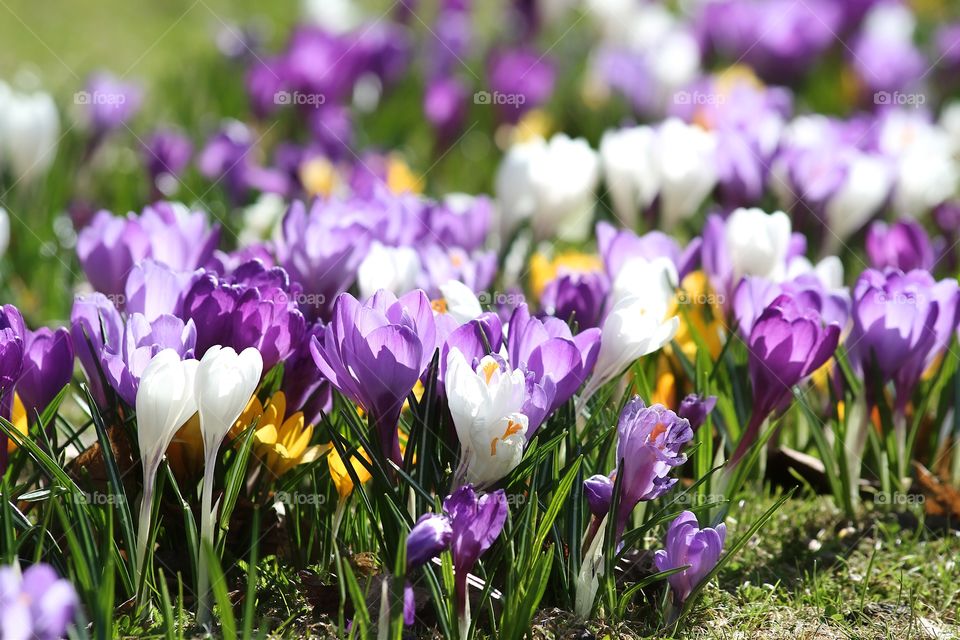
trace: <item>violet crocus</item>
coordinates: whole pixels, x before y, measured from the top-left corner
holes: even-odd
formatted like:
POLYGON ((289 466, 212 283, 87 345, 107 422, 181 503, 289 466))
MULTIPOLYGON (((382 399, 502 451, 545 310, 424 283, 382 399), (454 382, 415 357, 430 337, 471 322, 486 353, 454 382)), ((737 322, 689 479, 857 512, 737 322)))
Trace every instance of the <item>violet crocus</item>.
POLYGON ((430 301, 422 291, 418 290, 398 298, 387 291, 380 291, 363 304, 349 294, 341 294, 334 303, 333 317, 321 335, 313 339, 311 350, 316 365, 333 386, 368 413, 371 427, 378 433, 382 455, 399 465, 402 461, 397 431, 398 422, 403 403, 428 365, 436 348, 436 328, 430 301))
MULTIPOLYGON (((453 534, 453 530, 450 519, 445 514, 423 514, 411 529, 407 537, 406 546, 407 573, 425 564, 445 550, 449 548, 453 534)), ((416 610, 412 584, 408 581, 405 586, 404 593, 404 622, 408 627, 414 623, 416 610)))
POLYGON ((158 202, 145 208, 139 216, 131 213, 124 217, 113 216, 109 211, 100 211, 78 235, 77 254, 83 270, 94 289, 109 296, 121 307, 128 275, 137 263, 150 258, 169 267, 175 271, 191 271, 204 265, 211 257, 219 239, 219 228, 210 226, 205 213, 198 211, 192 212, 180 203, 158 202))
POLYGON ((892 381, 896 394, 894 406, 896 413, 903 414, 922 375, 948 346, 957 327, 960 310, 960 294, 956 280, 949 279, 937 282, 927 271, 915 270, 906 273, 896 270, 879 271, 865 270, 854 287, 852 316, 853 324, 848 341, 851 361, 865 376, 869 402, 876 402, 882 395, 882 390, 875 388, 876 375, 883 384, 892 381))
POLYGON ((592 372, 600 350, 600 330, 595 328, 582 331, 574 336, 565 322, 555 318, 546 317, 542 320, 530 315, 527 305, 519 305, 512 315, 507 330, 507 350, 511 364, 528 372, 532 377, 532 382, 544 388, 549 402, 539 417, 526 405, 524 411, 530 418, 529 435, 533 433, 543 420, 568 401, 592 372))
POLYGON ((716 396, 704 396, 696 394, 689 394, 683 398, 677 412, 678 416, 684 419, 688 420, 692 429, 695 431, 705 423, 706 419, 716 406, 717 400, 716 396))
MULTIPOLYGON (((23 319, 16 307, 8 304, 0 308, 0 416, 10 421, 14 397, 14 386, 19 378, 22 370, 26 339, 26 332, 23 319)), ((0 436, 0 474, 6 470, 8 457, 8 437, 4 431, 0 436)))
POLYGON ((173 129, 161 129, 154 132, 145 142, 143 146, 143 152, 144 164, 153 186, 158 192, 165 193, 175 191, 178 178, 189 164, 193 153, 193 146, 189 138, 173 129))
POLYGON ((687 461, 681 450, 693 437, 693 431, 688 421, 662 405, 657 404, 647 407, 639 396, 635 396, 625 407, 618 422, 617 467, 616 473, 621 482, 621 490, 616 515, 616 541, 621 539, 630 515, 639 502, 653 500, 670 490, 678 480, 667 477, 671 470, 687 461))
POLYGON ((658 571, 662 572, 687 567, 680 572, 670 575, 667 579, 673 593, 674 602, 679 606, 689 597, 693 590, 717 565, 724 546, 726 535, 726 525, 722 523, 712 528, 708 527, 700 528, 695 514, 689 511, 683 511, 669 526, 665 540, 665 549, 656 551, 654 561, 658 571))
POLYGON ((281 361, 287 358, 300 343, 306 330, 305 320, 298 307, 299 290, 292 285, 286 272, 281 267, 267 268, 258 260, 252 260, 241 265, 229 275, 222 276, 210 271, 199 273, 184 297, 182 316, 195 322, 197 330, 197 354, 201 354, 214 345, 228 346, 241 351, 248 347, 255 347, 262 355, 264 369, 268 371, 281 361))
POLYGON ((866 239, 866 251, 872 267, 879 270, 889 268, 898 269, 905 272, 916 269, 931 270, 935 263, 934 249, 926 232, 920 224, 911 220, 902 220, 889 225, 882 221, 876 221, 868 229, 866 239))
POLYGON ((27 331, 21 376, 16 385, 16 390, 30 419, 43 412, 56 395, 70 382, 73 373, 74 351, 70 332, 64 328, 55 329, 41 328, 35 331, 27 331))
POLYGON ((100 138, 110 132, 125 126, 139 112, 143 99, 143 91, 138 85, 125 82, 109 73, 99 73, 91 76, 87 83, 86 90, 76 96, 78 100, 84 99, 95 138, 100 138))
POLYGON ((505 493, 501 490, 478 497, 473 487, 468 484, 456 490, 444 500, 443 510, 450 519, 452 529, 451 548, 453 559, 456 605, 460 623, 461 637, 466 637, 470 624, 469 600, 467 591, 468 575, 478 560, 490 547, 500 534, 506 521, 509 510, 505 493))
POLYGON ((571 272, 560 275, 548 283, 541 295, 540 303, 545 313, 556 317, 565 322, 575 321, 581 330, 600 327, 605 302, 610 289, 609 279, 604 273, 588 272, 571 272))
POLYGON ((219 132, 209 139, 197 158, 197 165, 203 177, 223 183, 229 197, 235 202, 242 202, 250 190, 269 193, 288 194, 292 185, 292 180, 281 171, 262 166, 255 158, 254 150, 255 144, 253 135, 246 126, 238 122, 230 122, 219 132))
POLYGON ((730 461, 731 466, 737 464, 757 439, 762 425, 767 418, 789 400, 792 387, 800 383, 829 360, 837 349, 841 328, 837 323, 825 324, 820 314, 814 309, 802 306, 794 297, 785 294, 779 296, 764 309, 754 324, 747 340, 749 373, 753 390, 753 408, 750 420, 730 461))
POLYGON ((454 142, 462 130, 467 112, 468 91, 463 82, 455 77, 441 77, 430 82, 427 86, 423 100, 423 109, 426 119, 433 127, 442 146, 446 146, 454 142))
POLYGON ((289 412, 301 411, 304 415, 305 424, 318 424, 323 413, 328 413, 332 406, 332 392, 330 383, 319 372, 311 354, 311 345, 314 337, 322 336, 324 329, 320 322, 308 327, 300 344, 285 361, 281 390, 285 395, 289 412))
POLYGON ((65 636, 69 627, 73 622, 80 602, 75 589, 68 580, 60 578, 50 564, 38 563, 31 566, 21 573, 17 565, 0 567, 0 632, 4 638, 30 638, 38 640, 57 640, 65 636))
POLYGON ((556 75, 556 69, 553 61, 546 53, 542 54, 529 48, 524 47, 515 49, 502 50, 492 54, 488 65, 488 77, 492 94, 503 97, 497 100, 496 105, 501 119, 515 124, 524 113, 545 104, 552 96, 556 75))

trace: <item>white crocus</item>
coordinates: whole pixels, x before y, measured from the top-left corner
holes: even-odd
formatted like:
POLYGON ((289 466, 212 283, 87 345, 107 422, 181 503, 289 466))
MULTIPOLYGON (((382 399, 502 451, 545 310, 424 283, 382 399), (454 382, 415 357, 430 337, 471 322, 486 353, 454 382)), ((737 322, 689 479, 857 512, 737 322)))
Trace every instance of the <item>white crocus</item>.
POLYGON ((421 275, 422 270, 420 258, 416 250, 410 247, 390 247, 374 242, 358 269, 358 287, 362 298, 368 298, 381 289, 385 289, 398 295, 406 293, 414 289, 421 275))
POLYGON ((528 418, 521 412, 526 392, 526 381, 522 370, 503 371, 499 361, 490 355, 481 359, 476 369, 472 368, 460 350, 453 347, 448 355, 445 385, 450 410, 461 446, 461 457, 456 476, 459 483, 470 483, 480 487, 490 485, 507 475, 521 461, 526 441, 528 418))
POLYGON ((674 264, 669 258, 659 257, 649 261, 639 257, 633 257, 624 262, 614 277, 610 298, 611 302, 610 306, 614 307, 623 300, 634 297, 642 297, 651 309, 667 309, 676 292, 679 280, 678 272, 674 264))
POLYGON ((501 212, 504 217, 502 226, 506 235, 520 222, 530 218, 537 239, 554 238, 571 241, 584 241, 590 232, 600 165, 598 154, 582 139, 572 139, 564 134, 556 134, 548 141, 536 140, 516 145, 508 151, 498 171, 496 182, 496 190, 501 212))
POLYGON ((646 266, 638 263, 630 267, 630 273, 644 273, 645 288, 635 287, 630 295, 614 301, 614 305, 604 321, 601 330, 600 348, 592 376, 587 383, 577 405, 578 414, 591 397, 605 384, 620 374, 638 359, 658 350, 672 340, 679 326, 679 317, 668 315, 672 292, 666 284, 676 272, 664 262, 657 261, 646 266))
MULTIPOLYGON (((233 348, 216 345, 208 349, 198 364, 195 381, 195 394, 204 449, 205 464, 201 503, 201 540, 213 545, 213 522, 215 515, 212 503, 213 477, 218 452, 222 442, 249 402, 259 382, 263 367, 262 356, 256 348, 247 348, 238 355, 233 348)), ((206 555, 201 547, 198 563, 199 584, 198 593, 198 618, 201 625, 209 619, 208 573, 206 555)))
POLYGON ((886 200, 891 190, 892 178, 889 163, 884 159, 874 155, 857 152, 848 160, 847 175, 842 185, 826 204, 826 221, 831 232, 825 240, 827 252, 835 252, 847 238, 864 226, 871 217, 879 210, 886 200))
POLYGON ((59 115, 52 97, 46 93, 21 94, 14 92, 7 97, 3 115, 4 120, 2 134, 0 138, 7 163, 16 180, 28 183, 45 174, 55 159, 60 127, 59 115))
POLYGON ((662 226, 665 230, 671 230, 680 222, 693 216, 718 182, 715 157, 717 146, 716 135, 695 125, 687 124, 676 118, 669 118, 659 128, 657 134, 657 162, 660 179, 660 211, 662 226))
POLYGON ((470 287, 457 280, 450 280, 444 284, 439 286, 446 312, 459 324, 464 324, 480 316, 483 312, 479 299, 470 287))
POLYGON ((787 259, 792 232, 790 219, 784 212, 779 211, 769 214, 757 208, 741 208, 734 211, 725 223, 725 242, 732 267, 734 284, 744 276, 756 276, 775 281, 782 281, 786 275, 787 259))
POLYGON ((658 170, 655 163, 656 132, 650 126, 638 126, 608 131, 602 137, 599 150, 606 184, 616 216, 628 227, 635 228, 641 213, 651 205, 659 190, 660 182, 658 170))
POLYGON ((164 349, 153 357, 142 373, 136 397, 137 432, 143 472, 143 492, 137 537, 136 576, 141 574, 150 532, 152 503, 157 472, 163 456, 178 430, 197 410, 195 395, 195 380, 198 364, 195 359, 181 360, 180 356, 174 349, 164 349))

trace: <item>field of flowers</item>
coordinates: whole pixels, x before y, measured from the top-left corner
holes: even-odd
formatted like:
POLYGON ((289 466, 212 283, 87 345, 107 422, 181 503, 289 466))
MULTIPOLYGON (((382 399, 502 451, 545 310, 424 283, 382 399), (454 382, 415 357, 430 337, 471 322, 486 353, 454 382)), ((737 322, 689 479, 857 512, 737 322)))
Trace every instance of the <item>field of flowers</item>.
POLYGON ((954 638, 960 634, 960 346, 960 6, 934 0, 333 0, 51 3, 0 1, 0 293, 0 638, 224 637, 411 638, 954 638))

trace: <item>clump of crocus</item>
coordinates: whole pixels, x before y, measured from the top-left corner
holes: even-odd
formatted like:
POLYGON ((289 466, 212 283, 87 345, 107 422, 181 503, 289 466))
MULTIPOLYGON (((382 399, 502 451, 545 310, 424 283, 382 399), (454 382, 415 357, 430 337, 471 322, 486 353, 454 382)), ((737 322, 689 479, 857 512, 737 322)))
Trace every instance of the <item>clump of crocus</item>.
POLYGON ((29 566, 22 574, 17 565, 0 567, 0 634, 4 638, 32 638, 38 640, 56 640, 65 636, 69 627, 73 621, 79 604, 78 596, 73 586, 68 580, 60 578, 50 565, 40 563, 29 566))
POLYGON ((837 347, 840 335, 840 325, 835 323, 825 325, 819 313, 814 309, 802 306, 797 299, 785 294, 777 297, 760 315, 752 327, 747 342, 749 352, 748 365, 753 391, 753 411, 750 420, 730 461, 731 466, 738 463, 757 439, 762 425, 770 415, 789 400, 792 387, 802 382, 831 358, 837 347))
POLYGON ((311 350, 316 365, 333 386, 350 399, 360 405, 369 416, 371 426, 379 436, 380 447, 384 456, 399 465, 402 460, 396 428, 404 401, 428 365, 436 347, 436 329, 431 304, 424 292, 417 290, 398 298, 386 291, 380 291, 363 304, 347 293, 339 296, 334 306, 333 318, 321 336, 313 338, 311 350))
POLYGON ((672 590, 674 602, 679 606, 689 597, 693 590, 716 566, 722 552, 726 536, 726 526, 722 522, 713 528, 700 528, 695 514, 689 511, 683 511, 669 526, 665 541, 665 549, 656 552, 654 558, 657 569, 661 572, 685 567, 682 571, 671 575, 667 578, 672 590))

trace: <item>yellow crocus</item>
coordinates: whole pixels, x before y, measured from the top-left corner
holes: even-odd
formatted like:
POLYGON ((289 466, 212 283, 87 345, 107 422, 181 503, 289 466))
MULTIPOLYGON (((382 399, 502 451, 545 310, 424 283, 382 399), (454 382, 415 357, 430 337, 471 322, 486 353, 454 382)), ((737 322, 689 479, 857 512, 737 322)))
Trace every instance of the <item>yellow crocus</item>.
MULTIPOLYGON (((18 432, 25 438, 28 436, 28 422, 27 413, 23 404, 18 395, 14 394, 11 418, 11 422, 18 432)), ((17 449, 17 445, 12 438, 8 438, 7 443, 7 450, 10 454, 17 449)))
POLYGON ((325 157, 315 157, 301 164, 298 171, 300 181, 309 196, 331 196, 338 181, 337 168, 325 157))
POLYGON ((295 412, 287 418, 285 393, 278 391, 270 397, 265 408, 256 396, 252 397, 250 402, 233 429, 241 431, 256 423, 254 435, 254 452, 268 470, 277 478, 299 465, 317 460, 331 445, 310 445, 314 426, 306 423, 302 412, 295 412))
MULTIPOLYGON (((330 474, 342 503, 354 490, 354 482, 336 448, 331 448, 327 456, 328 465, 330 474)), ((363 484, 370 480, 371 476, 367 469, 360 461, 357 456, 362 456, 368 463, 372 461, 363 448, 359 448, 356 455, 350 456, 352 466, 358 480, 363 484)))
POLYGON ((388 157, 387 164, 387 175, 386 182, 389 190, 396 194, 407 193, 421 193, 423 186, 423 180, 415 175, 403 158, 396 154, 392 154, 388 157))
MULTIPOLYGON (((719 304, 719 298, 712 293, 706 273, 700 271, 696 271, 685 276, 680 286, 681 291, 671 306, 668 316, 677 315, 681 321, 674 339, 690 362, 696 361, 697 343, 694 339, 695 334, 705 344, 712 358, 716 360, 722 348, 722 309, 719 304)), ((669 354, 671 349, 669 345, 665 350, 669 354)))

